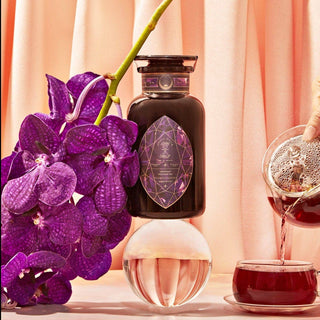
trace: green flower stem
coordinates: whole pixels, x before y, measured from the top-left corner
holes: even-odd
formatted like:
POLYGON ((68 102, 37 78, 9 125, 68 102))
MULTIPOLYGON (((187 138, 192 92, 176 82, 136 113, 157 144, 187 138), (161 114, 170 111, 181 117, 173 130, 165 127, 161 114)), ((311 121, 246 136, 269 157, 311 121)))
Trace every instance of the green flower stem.
POLYGON ((102 119, 107 115, 109 110, 112 103, 112 97, 116 95, 116 91, 119 83, 131 64, 146 40, 150 34, 154 29, 158 21, 163 13, 172 1, 173 0, 163 0, 162 2, 153 14, 149 22, 143 31, 123 62, 115 73, 109 73, 105 75, 105 78, 110 79, 111 81, 109 89, 106 98, 98 116, 95 122, 96 125, 99 125, 102 119))

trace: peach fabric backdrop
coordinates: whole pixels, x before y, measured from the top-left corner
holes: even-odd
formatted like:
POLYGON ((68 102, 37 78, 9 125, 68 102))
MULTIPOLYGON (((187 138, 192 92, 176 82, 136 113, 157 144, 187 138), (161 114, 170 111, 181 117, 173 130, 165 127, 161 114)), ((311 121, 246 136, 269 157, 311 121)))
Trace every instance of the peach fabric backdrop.
MULTIPOLYGON (((206 109, 207 207, 205 214, 190 221, 199 228, 208 241, 212 252, 215 273, 232 272, 236 261, 243 258, 278 258, 280 220, 272 211, 267 201, 264 183, 261 173, 261 162, 267 146, 278 134, 292 126, 306 123, 311 111, 311 82, 320 72, 320 0, 173 0, 142 49, 140 54, 192 54, 200 56, 197 67, 191 79, 191 93, 202 100, 206 109)), ((27 114, 37 112, 48 112, 45 72, 65 81, 74 74, 91 71, 101 74, 116 70, 161 0, 32 0, 2 0, 1 4, 2 26, 1 48, 2 86, 2 157, 9 155, 17 139, 20 123, 27 114)), ((290 226, 287 258, 313 261, 320 269, 320 229, 305 229, 290 226)), ((124 111, 134 96, 140 93, 140 79, 133 65, 123 79, 118 90, 124 111)), ((113 251, 113 268, 120 268, 124 242, 113 251)), ((134 219, 131 232, 146 220, 134 219)))

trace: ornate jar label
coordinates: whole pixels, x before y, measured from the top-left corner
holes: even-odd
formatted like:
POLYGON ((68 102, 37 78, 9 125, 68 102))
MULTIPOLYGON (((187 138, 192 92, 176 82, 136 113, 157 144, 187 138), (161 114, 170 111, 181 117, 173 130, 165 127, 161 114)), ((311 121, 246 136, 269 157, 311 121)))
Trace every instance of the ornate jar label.
POLYGON ((159 73, 153 74, 148 73, 142 75, 142 86, 143 92, 153 93, 158 92, 189 92, 189 73, 178 74, 180 73, 174 74, 159 73))
POLYGON ((142 138, 139 148, 140 166, 140 180, 145 190, 152 200, 162 207, 166 209, 180 199, 188 187, 193 173, 193 152, 191 144, 187 135, 181 127, 177 123, 167 116, 162 116, 149 127, 142 138))

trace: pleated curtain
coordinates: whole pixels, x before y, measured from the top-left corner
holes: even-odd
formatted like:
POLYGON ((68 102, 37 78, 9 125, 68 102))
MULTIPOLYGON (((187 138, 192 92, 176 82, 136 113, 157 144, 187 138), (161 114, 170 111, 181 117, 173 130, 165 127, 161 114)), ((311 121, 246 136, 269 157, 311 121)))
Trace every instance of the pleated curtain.
MULTIPOLYGON (((209 243, 213 258, 213 273, 231 273, 238 259, 279 258, 280 219, 272 210, 267 200, 266 189, 261 172, 261 165, 264 152, 273 139, 283 131, 293 126, 306 123, 311 112, 311 83, 320 73, 320 0, 173 0, 139 54, 175 54, 198 55, 199 59, 195 71, 191 76, 191 94, 199 98, 204 104, 206 113, 206 187, 207 201, 205 214, 190 220, 203 234, 209 243)), ((1 86, 2 100, 1 111, 2 157, 9 155, 18 138, 19 125, 28 113, 43 112, 48 113, 47 85, 45 74, 50 74, 66 82, 73 75, 87 71, 103 74, 116 71, 161 0, 2 0, 1 5, 1 86)), ((289 226, 286 258, 311 261, 320 268, 320 228, 302 228, 289 226)), ((117 93, 120 98, 124 115, 131 100, 141 92, 140 76, 133 64, 120 83, 117 93)), ((128 238, 146 220, 135 218, 129 235, 113 252, 113 268, 121 268, 122 251, 128 238)), ((110 113, 116 113, 112 107, 110 113)))

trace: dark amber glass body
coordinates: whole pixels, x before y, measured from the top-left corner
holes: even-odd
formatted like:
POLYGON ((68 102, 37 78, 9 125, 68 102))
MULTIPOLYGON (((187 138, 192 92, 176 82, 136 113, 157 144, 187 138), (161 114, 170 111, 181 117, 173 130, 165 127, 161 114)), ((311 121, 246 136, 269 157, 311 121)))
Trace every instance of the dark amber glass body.
MULTIPOLYGON (((193 173, 188 187, 179 200, 166 209, 159 205, 149 197, 139 179, 135 186, 127 189, 128 195, 127 208, 131 215, 147 218, 156 219, 175 219, 188 218, 200 215, 204 212, 205 204, 205 115, 202 103, 196 98, 192 96, 187 92, 153 92, 149 90, 136 98, 130 104, 127 117, 138 124, 139 133, 134 148, 138 150, 142 138, 148 128, 157 120, 165 115, 169 117, 177 123, 186 133, 190 141, 193 152, 193 173)), ((165 68, 160 71, 164 72, 165 68)))

